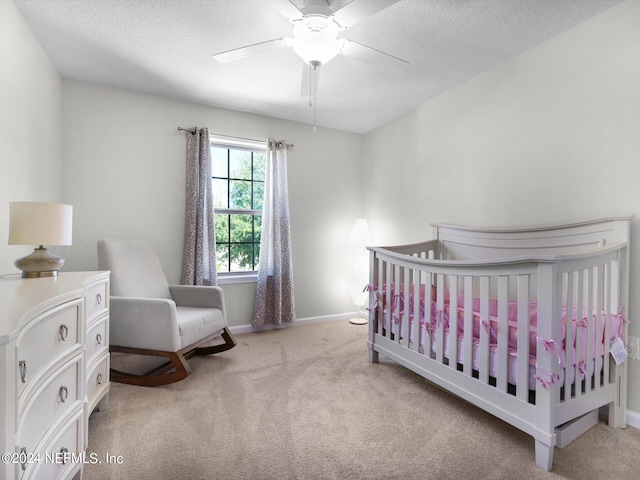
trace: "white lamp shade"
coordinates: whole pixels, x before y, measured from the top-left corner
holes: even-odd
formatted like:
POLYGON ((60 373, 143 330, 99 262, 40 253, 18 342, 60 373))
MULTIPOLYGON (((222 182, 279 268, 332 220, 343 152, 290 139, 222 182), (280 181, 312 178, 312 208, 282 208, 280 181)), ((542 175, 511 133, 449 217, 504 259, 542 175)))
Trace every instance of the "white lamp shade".
POLYGON ((366 304, 368 294, 364 290, 368 282, 369 253, 366 249, 366 245, 368 233, 368 227, 366 219, 355 219, 350 236, 350 262, 351 268, 350 289, 353 302, 355 306, 362 306, 366 304))
POLYGON ((69 205, 51 203, 29 202, 11 202, 10 207, 9 245, 72 245, 72 213, 73 207, 69 205))

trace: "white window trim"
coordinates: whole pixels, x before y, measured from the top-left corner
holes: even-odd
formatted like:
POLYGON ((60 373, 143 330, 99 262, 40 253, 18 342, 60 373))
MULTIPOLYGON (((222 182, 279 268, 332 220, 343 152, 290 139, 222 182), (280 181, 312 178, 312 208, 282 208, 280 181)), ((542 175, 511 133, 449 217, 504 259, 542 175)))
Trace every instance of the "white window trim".
POLYGON ((251 271, 246 273, 238 272, 218 272, 217 276, 219 285, 234 284, 257 283, 258 271, 251 271))
POLYGON ((244 139, 222 136, 210 135, 210 143, 223 147, 241 150, 249 150, 253 151, 258 150, 267 151, 267 146, 266 141, 260 141, 256 140, 244 139))

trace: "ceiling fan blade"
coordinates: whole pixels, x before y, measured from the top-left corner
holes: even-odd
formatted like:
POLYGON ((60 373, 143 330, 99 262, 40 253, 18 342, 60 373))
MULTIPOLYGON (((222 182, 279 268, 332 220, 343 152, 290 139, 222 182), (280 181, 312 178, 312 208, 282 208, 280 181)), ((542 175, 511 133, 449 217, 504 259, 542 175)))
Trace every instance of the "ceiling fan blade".
POLYGON ((376 67, 382 67, 391 69, 395 69, 405 67, 409 65, 409 62, 389 54, 382 52, 378 50, 353 41, 346 40, 342 48, 342 53, 346 56, 362 61, 376 67))
POLYGON ((304 63, 302 73, 301 92, 301 96, 308 97, 311 105, 312 100, 318 92, 319 82, 320 67, 318 66, 314 67, 311 65, 304 63))
POLYGON ((290 0, 281 0, 273 6, 282 16, 288 20, 300 20, 302 17, 302 13, 299 8, 294 5, 290 0))
POLYGON ((345 29, 378 12, 400 1, 401 0, 352 0, 352 1, 334 13, 333 17, 338 24, 345 29))
POLYGON ((227 63, 245 58, 251 55, 257 54, 274 48, 286 47, 290 45, 289 39, 285 38, 280 38, 262 42, 231 50, 212 55, 214 59, 221 63, 227 63))

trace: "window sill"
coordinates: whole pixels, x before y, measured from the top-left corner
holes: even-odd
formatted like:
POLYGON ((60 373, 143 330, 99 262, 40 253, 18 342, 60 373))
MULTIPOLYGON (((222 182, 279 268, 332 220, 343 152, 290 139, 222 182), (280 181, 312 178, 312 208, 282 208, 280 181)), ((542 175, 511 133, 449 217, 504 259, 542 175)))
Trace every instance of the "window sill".
POLYGON ((218 285, 233 284, 256 283, 258 276, 256 272, 255 274, 221 275, 220 273, 218 276, 218 285))

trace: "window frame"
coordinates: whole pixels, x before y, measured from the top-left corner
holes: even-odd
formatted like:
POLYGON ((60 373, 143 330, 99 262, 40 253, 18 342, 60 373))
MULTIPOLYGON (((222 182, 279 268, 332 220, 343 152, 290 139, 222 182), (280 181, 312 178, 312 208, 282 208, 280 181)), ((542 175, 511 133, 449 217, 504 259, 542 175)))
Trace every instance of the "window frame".
MULTIPOLYGON (((263 141, 212 135, 210 135, 210 149, 216 147, 231 150, 235 150, 264 153, 266 162, 267 148, 267 142, 263 141)), ((251 283, 256 281, 258 272, 257 270, 251 270, 241 271, 217 271, 218 279, 220 284, 233 283, 251 283)), ((249 215, 262 217, 262 209, 217 208, 214 207, 213 211, 215 220, 216 215, 249 215)), ((264 183, 264 180, 254 180, 254 170, 252 164, 251 181, 253 187, 254 182, 260 182, 264 183)), ((226 178, 228 182, 233 179, 229 177, 215 177, 212 172, 211 182, 216 178, 226 178)), ((255 239, 255 229, 252 233, 253 246, 256 244, 255 239)), ((231 246, 232 244, 229 237, 229 242, 222 244, 231 246)), ((260 225, 260 235, 261 233, 262 225, 260 225)))

